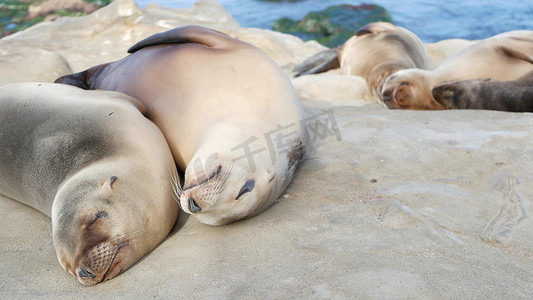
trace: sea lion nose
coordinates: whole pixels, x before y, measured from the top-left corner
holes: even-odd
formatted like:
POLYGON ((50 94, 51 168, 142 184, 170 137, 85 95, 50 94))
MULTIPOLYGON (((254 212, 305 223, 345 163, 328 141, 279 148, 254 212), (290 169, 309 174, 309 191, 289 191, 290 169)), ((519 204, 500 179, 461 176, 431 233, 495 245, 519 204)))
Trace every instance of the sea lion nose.
POLYGON ((80 270, 78 271, 78 275, 79 277, 84 279, 89 278, 95 278, 95 275, 91 273, 87 270, 85 266, 82 266, 80 270))
POLYGON ((201 211, 202 209, 197 203, 193 197, 189 197, 188 201, 189 203, 189 209, 191 212, 192 213, 196 213, 201 211))

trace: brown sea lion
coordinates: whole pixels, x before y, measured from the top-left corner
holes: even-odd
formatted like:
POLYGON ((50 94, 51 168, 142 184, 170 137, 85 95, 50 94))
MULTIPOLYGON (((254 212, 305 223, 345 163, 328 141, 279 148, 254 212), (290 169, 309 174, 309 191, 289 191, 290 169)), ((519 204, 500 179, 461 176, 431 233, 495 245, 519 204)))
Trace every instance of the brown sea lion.
POLYGON ((497 110, 515 112, 533 112, 533 71, 513 81, 499 81, 487 79, 475 79, 449 82, 445 82, 438 85, 432 90, 432 94, 435 99, 447 109, 478 109, 497 110))

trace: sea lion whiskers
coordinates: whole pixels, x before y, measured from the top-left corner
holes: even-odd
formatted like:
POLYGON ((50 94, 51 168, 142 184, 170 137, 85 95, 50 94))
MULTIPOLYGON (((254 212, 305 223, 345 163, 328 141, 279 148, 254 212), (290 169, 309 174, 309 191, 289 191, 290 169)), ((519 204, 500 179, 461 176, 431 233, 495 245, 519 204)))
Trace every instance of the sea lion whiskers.
POLYGON ((179 198, 180 198, 183 191, 181 187, 181 185, 178 172, 177 173, 177 169, 175 169, 170 171, 171 175, 171 184, 173 192, 172 196, 175 201, 179 204, 180 204, 179 198))
POLYGON ((110 279, 115 261, 122 247, 129 245, 129 243, 124 233, 118 233, 109 240, 101 243, 91 248, 88 254, 86 263, 79 268, 76 273, 80 280, 100 282, 110 279), (103 274, 104 275, 97 275, 95 274, 103 274))
POLYGON ((207 183, 214 177, 218 175, 221 171, 221 166, 219 165, 216 170, 212 172, 209 176, 202 176, 205 177, 201 179, 197 179, 197 183, 185 184, 183 187, 181 191, 183 192, 190 189, 194 188, 194 187, 202 185, 207 183))
POLYGON ((109 244, 113 252, 112 257, 107 270, 103 276, 101 281, 105 281, 109 279, 108 276, 109 272, 111 271, 116 258, 120 251, 122 247, 129 245, 128 241, 127 240, 123 234, 122 233, 117 235, 109 242, 109 244))

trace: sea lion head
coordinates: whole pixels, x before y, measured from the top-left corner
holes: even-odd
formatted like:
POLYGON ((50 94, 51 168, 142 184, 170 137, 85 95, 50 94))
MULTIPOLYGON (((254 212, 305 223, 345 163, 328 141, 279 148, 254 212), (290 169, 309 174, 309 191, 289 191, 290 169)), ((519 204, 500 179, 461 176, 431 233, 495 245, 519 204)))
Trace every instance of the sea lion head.
POLYGON ((167 181, 168 189, 161 189, 156 182, 152 188, 145 183, 152 179, 149 175, 143 179, 134 177, 139 175, 133 167, 125 165, 119 169, 127 171, 114 173, 109 161, 102 167, 90 166, 72 177, 61 186, 57 194, 52 208, 53 240, 59 260, 64 269, 73 275, 84 285, 93 285, 113 278, 125 270, 154 247, 165 237, 177 216, 177 204, 172 200, 171 183, 167 181))
POLYGON ((447 109, 466 109, 472 106, 476 106, 477 102, 481 102, 482 90, 481 88, 484 83, 490 82, 490 79, 476 79, 444 82, 439 84, 432 89, 432 95, 436 101, 447 109))
MULTIPOLYGON (((253 144, 253 150, 246 156, 243 151, 234 152, 239 143, 229 144, 235 146, 226 148, 222 146, 224 142, 216 143, 211 142, 197 152, 187 166, 185 173, 185 181, 182 189, 178 191, 180 195, 180 207, 187 213, 192 214, 201 222, 212 226, 227 224, 257 215, 275 202, 289 183, 297 164, 301 159, 304 153, 303 145, 298 139, 289 151, 273 158, 268 151, 260 151, 255 149, 266 149, 267 145, 260 147, 261 143, 253 144)), ((221 135, 227 138, 229 135, 221 135)))
POLYGON ((388 77, 383 85, 381 92, 381 98, 384 105, 391 109, 403 109, 426 110, 441 110, 445 108, 432 97, 432 90, 433 82, 427 71, 418 69, 409 69, 405 70, 401 70, 394 74, 388 77))

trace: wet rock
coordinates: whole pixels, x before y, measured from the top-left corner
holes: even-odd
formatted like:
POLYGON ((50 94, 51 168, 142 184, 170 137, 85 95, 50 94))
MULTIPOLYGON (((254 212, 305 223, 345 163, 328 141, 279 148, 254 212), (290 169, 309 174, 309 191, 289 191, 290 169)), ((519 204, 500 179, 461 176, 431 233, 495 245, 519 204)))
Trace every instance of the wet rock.
POLYGON ((52 21, 62 16, 78 16, 85 15, 93 11, 110 3, 112 0, 23 0, 2 0, 0 3, 0 37, 6 36, 18 31, 23 30, 33 25, 43 21, 52 21))
POLYGON ((67 1, 61 0, 42 0, 42 2, 35 4, 30 5, 28 9, 28 14, 27 19, 33 19, 39 17, 43 17, 56 12, 62 10, 69 12, 79 12, 84 14, 88 14, 94 11, 100 7, 100 6, 86 2, 82 0, 71 0, 67 1))
POLYGON ((293 34, 305 40, 313 39, 328 47, 335 47, 342 44, 360 28, 368 23, 380 21, 393 22, 390 16, 383 7, 373 4, 362 4, 357 6, 351 5, 342 5, 330 7, 320 12, 310 12, 302 20, 296 21, 289 18, 283 18, 276 21, 272 26, 273 30, 293 34))

